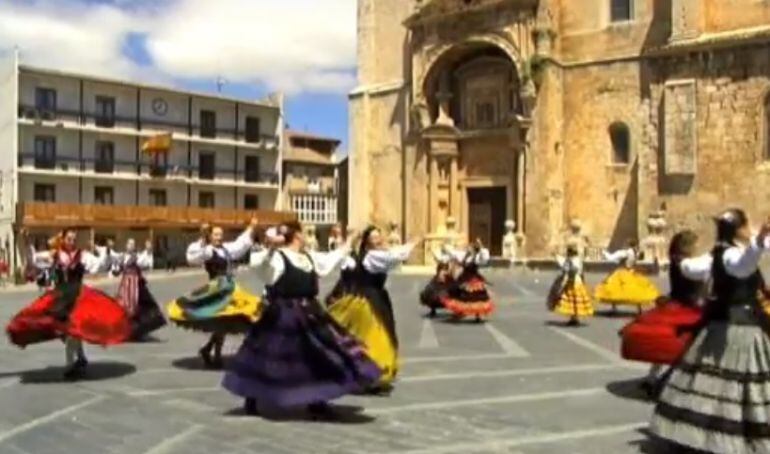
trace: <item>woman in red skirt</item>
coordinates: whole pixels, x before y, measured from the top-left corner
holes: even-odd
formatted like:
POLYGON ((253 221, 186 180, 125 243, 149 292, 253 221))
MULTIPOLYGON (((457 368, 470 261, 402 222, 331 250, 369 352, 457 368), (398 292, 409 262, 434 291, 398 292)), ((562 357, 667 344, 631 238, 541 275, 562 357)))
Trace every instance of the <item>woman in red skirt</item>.
POLYGON ((698 237, 693 231, 686 230, 676 234, 672 239, 669 249, 670 267, 669 271, 670 285, 670 293, 668 297, 659 298, 656 308, 641 315, 621 331, 622 339, 622 355, 626 359, 652 363, 650 371, 642 386, 647 393, 652 396, 656 395, 662 381, 664 366, 673 364, 681 356, 692 339, 691 327, 695 326, 700 321, 702 313, 701 306, 705 292, 705 286, 702 282, 690 280, 683 275, 680 265, 682 261, 695 256, 698 237))
POLYGON ((7 327, 7 333, 12 343, 22 348, 32 344, 61 338, 65 342, 67 368, 64 375, 68 380, 82 377, 88 363, 82 345, 83 341, 104 346, 122 343, 130 336, 131 325, 126 312, 117 301, 103 293, 83 284, 84 275, 103 268, 105 257, 98 258, 89 252, 76 248, 77 234, 74 229, 66 229, 51 241, 51 251, 40 253, 50 255, 55 283, 55 287, 45 293, 13 318, 7 327))
POLYGON ((452 258, 451 262, 456 272, 460 270, 448 291, 441 299, 442 303, 455 319, 462 319, 468 317, 474 317, 477 322, 481 322, 494 311, 494 306, 487 289, 487 282, 478 269, 490 261, 490 252, 486 249, 478 238, 467 251, 451 251, 452 258))

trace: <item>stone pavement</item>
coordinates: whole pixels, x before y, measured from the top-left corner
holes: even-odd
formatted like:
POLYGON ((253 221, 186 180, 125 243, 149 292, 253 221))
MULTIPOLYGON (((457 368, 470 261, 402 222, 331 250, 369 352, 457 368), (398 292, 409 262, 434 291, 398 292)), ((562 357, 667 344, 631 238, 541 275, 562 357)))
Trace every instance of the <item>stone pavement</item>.
MULTIPOLYGON (((221 372, 203 370, 195 354, 205 336, 168 326, 157 334, 157 341, 105 349, 88 348, 92 364, 88 380, 73 384, 59 381, 64 348, 57 341, 20 351, 4 342, 0 370, 0 454, 94 453, 199 454, 208 453, 537 453, 660 452, 643 434, 652 409, 636 389, 636 380, 645 373, 645 368, 619 360, 617 331, 628 318, 598 317, 582 328, 565 328, 559 319, 547 314, 542 300, 554 275, 520 271, 490 270, 488 274, 500 309, 488 324, 455 323, 424 319, 416 297, 427 278, 408 275, 392 276, 389 285, 395 303, 404 359, 401 378, 392 397, 349 397, 338 402, 342 416, 338 422, 307 421, 300 414, 272 420, 244 417, 240 410, 241 402, 220 387, 221 372)), ((159 300, 165 301, 203 281, 199 274, 154 280, 151 287, 159 300)), ((34 296, 35 292, 0 294, 0 316, 4 321, 34 296)), ((234 352, 240 339, 231 338, 227 349, 234 352)), ((243 274, 243 282, 252 283, 252 275, 243 274)), ((325 280, 327 290, 333 281, 325 280)))

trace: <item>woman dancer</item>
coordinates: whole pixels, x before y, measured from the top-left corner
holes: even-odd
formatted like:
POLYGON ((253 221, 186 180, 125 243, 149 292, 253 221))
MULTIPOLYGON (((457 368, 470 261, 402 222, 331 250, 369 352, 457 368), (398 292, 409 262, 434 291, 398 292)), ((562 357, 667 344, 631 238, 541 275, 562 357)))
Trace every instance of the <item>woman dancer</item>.
POLYGON ((761 279, 758 270, 759 259, 767 248, 770 223, 765 223, 757 236, 752 237, 746 213, 739 209, 730 209, 717 218, 717 243, 711 253, 700 257, 683 260, 679 266, 685 277, 703 282, 712 279, 713 298, 705 304, 702 327, 682 359, 676 364, 656 406, 651 427, 652 433, 661 439, 684 448, 716 453, 770 453, 770 407, 767 400, 770 395, 770 341, 768 317, 760 308, 757 296, 761 279))
POLYGON ((67 379, 78 379, 84 375, 88 362, 82 345, 83 341, 104 346, 122 343, 130 336, 131 327, 127 315, 119 303, 105 294, 83 284, 83 275, 102 268, 104 260, 76 247, 77 235, 75 229, 66 229, 50 241, 50 251, 41 253, 49 256, 52 261, 52 271, 55 276, 55 288, 47 292, 15 316, 8 325, 7 332, 12 343, 23 348, 31 344, 59 338, 64 338, 67 366, 63 376, 67 379))
POLYGON ((452 265, 458 274, 446 296, 442 297, 442 303, 452 314, 454 318, 459 319, 467 317, 475 317, 477 322, 482 322, 482 317, 489 316, 494 310, 494 305, 490 298, 487 289, 486 281, 479 271, 479 267, 488 264, 490 257, 489 251, 481 242, 478 238, 467 251, 452 251, 452 265))
POLYGON ((364 345, 369 356, 383 372, 379 387, 369 391, 380 393, 389 391, 398 371, 398 339, 395 326, 395 321, 391 299, 385 287, 387 273, 408 259, 417 242, 388 248, 379 228, 370 226, 363 232, 360 246, 356 255, 346 261, 346 267, 351 275, 349 288, 344 294, 331 301, 329 312, 334 319, 364 345))
POLYGON ((249 253, 254 242, 258 222, 255 218, 245 231, 234 242, 224 242, 224 233, 221 227, 211 227, 204 225, 201 230, 201 238, 189 246, 187 252, 187 261, 192 265, 203 266, 208 274, 210 281, 207 285, 185 296, 171 302, 168 307, 169 318, 179 326, 199 331, 210 333, 209 341, 199 350, 199 354, 206 366, 210 368, 222 368, 222 351, 227 334, 238 334, 247 331, 250 325, 258 319, 261 308, 261 299, 247 292, 235 283, 234 274, 234 262, 249 253))
POLYGON ((439 251, 435 250, 433 252, 434 259, 437 265, 435 275, 420 294, 420 303, 429 309, 428 318, 434 318, 437 314, 438 310, 444 308, 442 298, 446 297, 447 293, 453 282, 452 275, 450 269, 451 253, 449 247, 445 244, 439 251))
POLYGON ((643 306, 652 305, 661 294, 653 283, 634 268, 640 255, 638 244, 635 240, 630 240, 627 248, 611 253, 604 251, 604 256, 607 260, 621 265, 600 284, 595 288, 595 301, 612 305, 613 314, 617 311, 617 305, 625 305, 636 306, 641 314, 643 306))
POLYGON ((113 275, 122 275, 116 298, 124 308, 131 320, 132 326, 131 340, 137 341, 143 339, 150 333, 166 325, 166 321, 157 302, 149 290, 147 282, 143 274, 144 270, 152 269, 154 262, 152 251, 152 245, 149 240, 145 245, 145 250, 141 252, 137 251, 135 239, 128 239, 126 245, 126 251, 121 254, 113 253, 113 275))
POLYGON ((366 355, 362 346, 332 319, 317 299, 318 289, 318 277, 329 274, 349 253, 351 237, 345 246, 329 253, 305 252, 304 237, 300 223, 292 222, 281 227, 280 234, 270 230, 267 236, 270 247, 263 254, 263 259, 258 269, 268 287, 268 303, 260 320, 252 327, 225 375, 223 386, 232 393, 245 399, 245 410, 250 414, 257 414, 258 404, 279 409, 305 406, 315 415, 327 413, 329 409, 326 402, 350 393, 358 392, 378 382, 381 374, 379 368, 366 355))
POLYGON ((568 246, 566 258, 556 257, 563 272, 553 284, 549 293, 548 305, 550 310, 569 318, 568 326, 580 326, 580 318, 592 317, 594 309, 589 292, 584 283, 582 261, 578 255, 578 249, 574 246, 568 246))
POLYGON ((327 251, 333 251, 345 244, 345 240, 341 224, 337 223, 331 228, 329 237, 327 243, 327 251))
POLYGON ((662 383, 664 366, 673 364, 682 356, 692 339, 692 333, 686 328, 691 328, 698 323, 702 315, 700 305, 705 294, 705 286, 703 282, 689 279, 682 274, 681 263, 695 255, 698 237, 693 231, 686 230, 676 234, 671 241, 669 249, 669 267, 670 295, 658 299, 656 308, 641 315, 621 330, 622 342, 622 355, 624 359, 651 363, 650 371, 641 386, 650 397, 656 397, 662 383))

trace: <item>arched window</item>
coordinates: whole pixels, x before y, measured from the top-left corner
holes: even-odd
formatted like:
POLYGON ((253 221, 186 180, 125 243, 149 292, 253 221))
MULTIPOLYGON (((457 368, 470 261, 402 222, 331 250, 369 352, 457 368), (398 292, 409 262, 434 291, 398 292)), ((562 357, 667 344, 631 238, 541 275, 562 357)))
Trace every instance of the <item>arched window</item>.
POLYGON ((611 22, 618 22, 629 21, 633 19, 633 0, 610 0, 611 4, 611 22))
POLYGON ((609 133, 612 145, 612 160, 613 164, 626 164, 630 163, 631 153, 631 143, 629 126, 622 122, 614 122, 609 129, 609 133))
POLYGON ((763 101, 763 113, 762 120, 764 131, 764 140, 763 144, 764 160, 770 160, 770 92, 769 90, 763 101))

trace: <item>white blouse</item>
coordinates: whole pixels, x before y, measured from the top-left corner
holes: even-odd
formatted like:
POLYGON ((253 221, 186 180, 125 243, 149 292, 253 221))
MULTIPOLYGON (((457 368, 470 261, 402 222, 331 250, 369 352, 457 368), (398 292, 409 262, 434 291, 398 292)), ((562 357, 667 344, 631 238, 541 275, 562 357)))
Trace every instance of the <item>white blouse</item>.
POLYGON ((251 256, 251 265, 255 267, 262 282, 273 284, 277 282, 285 271, 284 259, 278 251, 283 252, 292 265, 306 272, 314 271, 320 276, 325 276, 331 273, 350 253, 350 249, 346 244, 331 252, 308 251, 307 254, 287 248, 273 249, 265 249, 253 252, 251 256))
MULTIPOLYGON (((80 253, 80 261, 84 268, 85 273, 90 274, 94 274, 99 273, 108 262, 108 258, 107 255, 98 256, 88 251, 82 250, 80 253)), ((50 251, 43 251, 41 252, 36 252, 34 258, 34 263, 45 263, 44 269, 52 266, 54 261, 54 257, 50 251)), ((58 251, 59 256, 58 257, 59 262, 66 266, 70 264, 71 256, 63 251, 58 251)))
POLYGON ((581 274, 583 269, 583 265, 582 260, 578 257, 574 257, 566 258, 568 257, 557 256, 556 260, 563 272, 568 272, 573 271, 577 274, 581 274))
MULTIPOLYGON (((762 248, 758 245, 754 237, 749 246, 734 246, 726 249, 722 257, 726 272, 733 277, 740 279, 744 279, 750 277, 758 268, 759 262, 763 252, 770 249, 770 239, 766 240, 762 248)), ((711 275, 713 260, 713 256, 709 253, 698 257, 682 260, 679 267, 686 278, 703 282, 709 281, 711 275)))
MULTIPOLYGON (((416 245, 416 242, 380 250, 371 250, 367 252, 362 263, 365 269, 370 273, 377 274, 384 274, 396 268, 401 264, 408 259, 412 251, 416 245)), ((356 268, 356 260, 352 257, 348 256, 344 261, 342 268, 343 270, 356 268)))
POLYGON ((486 248, 482 248, 476 253, 471 253, 467 250, 454 250, 450 249, 444 252, 449 257, 450 261, 455 261, 461 264, 472 263, 480 266, 484 266, 488 264, 490 260, 490 251, 486 248))
POLYGON ((198 266, 202 265, 216 254, 220 257, 232 260, 238 260, 247 254, 251 249, 253 245, 252 233, 248 229, 234 241, 224 243, 219 247, 207 244, 203 240, 199 240, 189 245, 186 254, 187 263, 193 266, 198 266))
POLYGON ((603 255, 605 260, 618 264, 623 264, 626 266, 631 267, 635 265, 637 259, 637 255, 636 251, 632 248, 628 248, 626 249, 622 249, 611 253, 607 251, 603 251, 603 255))

